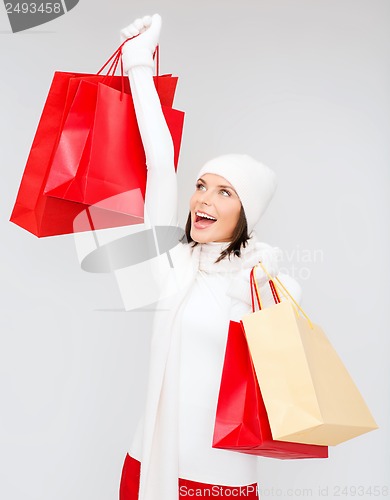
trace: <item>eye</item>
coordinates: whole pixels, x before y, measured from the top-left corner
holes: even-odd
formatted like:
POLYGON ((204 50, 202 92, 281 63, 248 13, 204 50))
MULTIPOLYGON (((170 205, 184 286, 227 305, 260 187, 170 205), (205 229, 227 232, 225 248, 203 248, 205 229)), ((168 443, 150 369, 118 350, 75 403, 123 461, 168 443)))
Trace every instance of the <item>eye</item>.
POLYGON ((201 183, 199 182, 197 183, 196 184, 196 188, 199 189, 202 187, 206 187, 201 183))
POLYGON ((230 191, 228 191, 224 189, 222 189, 221 192, 223 192, 227 193, 228 196, 232 196, 231 195, 230 191))

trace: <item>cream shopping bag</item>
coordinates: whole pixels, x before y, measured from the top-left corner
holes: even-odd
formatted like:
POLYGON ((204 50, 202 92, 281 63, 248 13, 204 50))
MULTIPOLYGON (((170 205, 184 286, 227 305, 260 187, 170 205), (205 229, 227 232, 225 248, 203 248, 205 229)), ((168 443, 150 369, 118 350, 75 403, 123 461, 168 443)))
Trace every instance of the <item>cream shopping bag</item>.
MULTIPOLYGON (((320 327, 312 323, 308 317, 281 282, 276 278, 276 283, 270 279, 270 285, 276 302, 280 301, 277 289, 288 299, 261 310, 261 302, 255 275, 256 266, 252 270, 251 277, 252 299, 254 287, 260 310, 244 316, 242 321, 269 419, 273 439, 284 441, 323 445, 335 445, 372 430, 378 428, 365 402, 344 365, 320 327)), ((260 264, 264 271, 268 274, 261 262, 260 264)))

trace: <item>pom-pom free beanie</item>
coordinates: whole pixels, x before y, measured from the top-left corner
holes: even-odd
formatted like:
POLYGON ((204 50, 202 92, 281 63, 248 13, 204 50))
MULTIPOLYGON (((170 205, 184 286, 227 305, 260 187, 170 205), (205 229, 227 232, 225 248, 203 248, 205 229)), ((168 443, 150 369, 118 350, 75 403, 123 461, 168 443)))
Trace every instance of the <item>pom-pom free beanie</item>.
POLYGON ((249 235, 266 210, 275 192, 277 185, 277 178, 275 173, 272 169, 248 155, 242 154, 227 154, 212 159, 205 163, 198 173, 197 179, 208 173, 220 175, 226 179, 235 189, 239 197, 245 212, 248 228, 248 235, 249 235))

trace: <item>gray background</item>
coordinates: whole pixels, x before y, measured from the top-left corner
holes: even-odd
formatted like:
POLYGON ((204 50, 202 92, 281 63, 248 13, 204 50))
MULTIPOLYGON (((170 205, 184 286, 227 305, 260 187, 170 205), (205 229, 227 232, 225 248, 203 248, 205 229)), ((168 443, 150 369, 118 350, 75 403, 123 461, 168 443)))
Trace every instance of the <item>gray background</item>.
POLYGON ((39 239, 8 222, 29 150, 54 70, 95 72, 118 45, 119 30, 136 17, 157 12, 163 16, 161 70, 180 75, 175 107, 187 111, 179 171, 181 221, 185 222, 196 173, 203 162, 219 153, 246 152, 270 165, 279 174, 278 192, 257 230, 260 239, 284 249, 283 265, 303 286, 303 307, 315 322, 321 324, 350 371, 381 428, 331 449, 327 461, 297 461, 259 460, 259 480, 264 491, 263 498, 339 498, 337 487, 347 487, 351 497, 354 486, 389 485, 389 337, 388 333, 389 233, 389 39, 390 1, 382 0, 175 1, 105 1, 82 0, 70 13, 30 31, 12 35, 3 4, 0 8, 1 94, 1 236, 0 461, 0 497, 8 500, 117 499, 121 467, 143 402, 152 312, 144 311, 123 312, 120 294, 114 276, 85 273, 80 268, 72 235, 39 239))

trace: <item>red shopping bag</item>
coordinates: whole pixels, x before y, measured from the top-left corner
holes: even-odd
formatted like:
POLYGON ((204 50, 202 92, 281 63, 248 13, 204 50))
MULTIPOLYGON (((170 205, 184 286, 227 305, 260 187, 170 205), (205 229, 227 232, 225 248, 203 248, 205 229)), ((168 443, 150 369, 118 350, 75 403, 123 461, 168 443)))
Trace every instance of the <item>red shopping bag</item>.
MULTIPOLYGON (((9 220, 39 237, 50 236, 90 230, 129 225, 143 222, 141 210, 134 210, 132 216, 120 210, 114 211, 105 205, 99 206, 90 206, 86 203, 75 202, 45 195, 44 191, 55 151, 59 140, 62 129, 81 81, 110 83, 111 88, 121 89, 123 84, 125 93, 129 93, 129 86, 127 81, 120 77, 111 77, 109 81, 106 76, 81 73, 55 72, 36 132, 11 216, 9 220), (77 228, 74 227, 74 222, 77 217, 77 228)), ((168 74, 155 78, 156 85, 162 104, 168 106, 172 105, 177 79, 168 74)), ((139 199, 139 196, 130 196, 131 199, 139 199)))
MULTIPOLYGON (((83 203, 94 204, 119 194, 139 188, 142 195, 140 206, 135 207, 129 203, 127 207, 127 213, 143 217, 143 199, 145 195, 147 171, 144 151, 131 95, 105 84, 81 80, 63 127, 44 192, 45 194, 83 203)), ((176 167, 180 147, 184 113, 163 104, 162 108, 174 143, 176 167)), ((157 92, 164 90, 164 84, 170 81, 166 78, 158 83, 157 92)))
POLYGON ((217 408, 213 440, 213 447, 262 456, 283 459, 328 458, 328 447, 324 446, 277 441, 273 440, 266 411, 259 387, 242 325, 238 322, 230 321, 225 357, 217 408))

